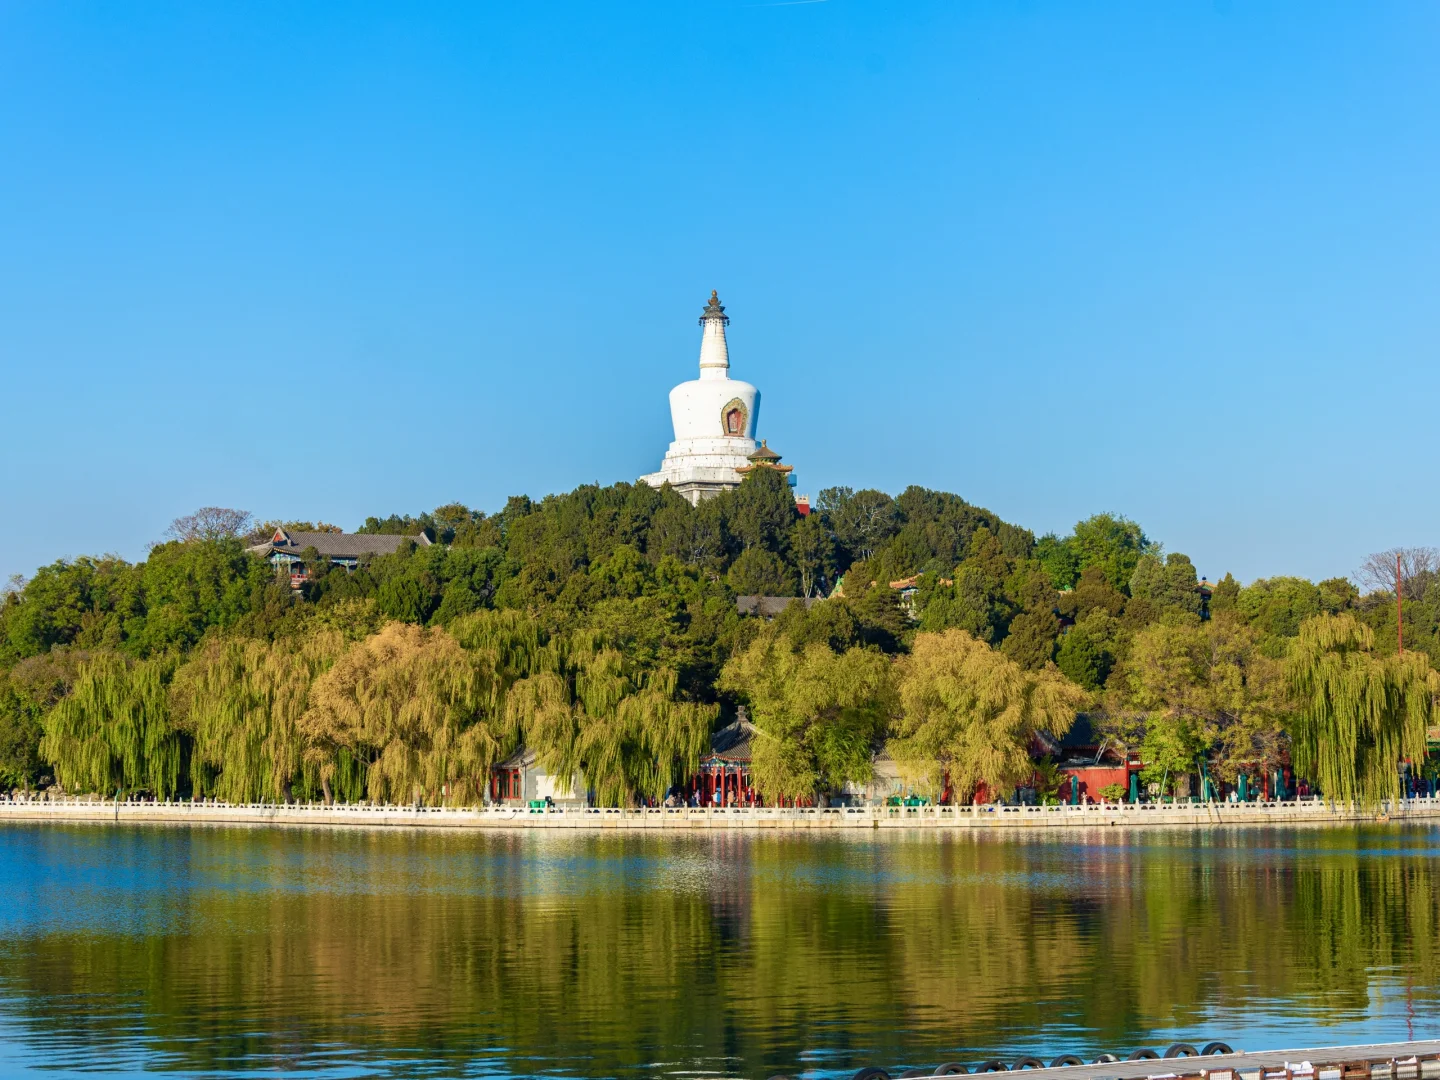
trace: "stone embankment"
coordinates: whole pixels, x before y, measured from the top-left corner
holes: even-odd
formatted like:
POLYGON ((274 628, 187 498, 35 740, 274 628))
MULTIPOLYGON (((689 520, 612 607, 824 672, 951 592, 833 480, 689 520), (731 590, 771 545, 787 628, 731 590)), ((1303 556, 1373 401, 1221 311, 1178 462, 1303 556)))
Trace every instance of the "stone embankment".
POLYGON ((145 824, 149 823, 452 828, 504 830, 785 831, 834 830, 900 830, 942 832, 962 830, 1037 830, 1074 828, 1329 824, 1360 822, 1440 822, 1440 798, 1408 799, 1376 809, 1336 804, 1317 799, 1282 802, 1147 804, 1025 807, 1013 806, 809 808, 619 809, 491 807, 487 808, 408 807, 364 804, 231 804, 220 802, 161 802, 73 798, 22 800, 0 800, 0 820, 145 824))

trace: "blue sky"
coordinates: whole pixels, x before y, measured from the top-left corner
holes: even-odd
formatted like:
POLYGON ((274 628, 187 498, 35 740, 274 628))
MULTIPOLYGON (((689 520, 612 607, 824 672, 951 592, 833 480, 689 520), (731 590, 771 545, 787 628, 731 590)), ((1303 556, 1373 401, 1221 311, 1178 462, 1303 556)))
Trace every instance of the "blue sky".
POLYGON ((140 557, 172 518, 208 503, 356 527, 366 516, 459 501, 493 511, 512 493, 542 494, 653 471, 670 438, 666 391, 695 372, 699 309, 713 287, 730 309, 732 372, 761 386, 760 432, 797 468, 800 490, 918 484, 953 491, 1041 534, 1103 509, 1127 514, 1209 576, 1346 575, 1373 549, 1440 541, 1440 506, 1433 496, 1440 270, 1440 6, 1421 3, 808 2, 52 4, 0 2, 0 577, 85 552, 140 557))

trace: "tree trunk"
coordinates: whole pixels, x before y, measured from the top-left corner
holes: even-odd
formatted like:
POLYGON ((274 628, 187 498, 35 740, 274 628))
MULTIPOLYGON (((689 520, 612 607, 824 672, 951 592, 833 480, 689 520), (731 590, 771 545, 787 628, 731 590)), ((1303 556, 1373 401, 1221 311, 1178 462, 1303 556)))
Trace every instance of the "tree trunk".
POLYGON ((321 780, 324 802, 328 806, 333 805, 333 797, 328 776, 322 773, 321 780))

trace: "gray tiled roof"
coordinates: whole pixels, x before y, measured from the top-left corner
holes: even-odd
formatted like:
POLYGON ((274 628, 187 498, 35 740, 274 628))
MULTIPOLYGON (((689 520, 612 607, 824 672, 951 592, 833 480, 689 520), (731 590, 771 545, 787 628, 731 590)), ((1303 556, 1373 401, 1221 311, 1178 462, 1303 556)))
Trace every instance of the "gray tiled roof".
POLYGON ((277 551, 297 555, 307 548, 314 547, 322 557, 337 558, 355 558, 367 554, 375 555, 392 554, 404 543, 413 542, 421 546, 429 546, 431 540, 424 534, 413 536, 316 532, 287 532, 288 543, 269 541, 246 549, 263 557, 277 551))
POLYGON ((505 759, 494 764, 491 768, 498 769, 528 769, 534 767, 538 757, 535 751, 526 746, 521 746, 505 759))
POLYGON ((706 757, 719 759, 727 762, 748 763, 751 759, 751 743, 758 730, 747 719, 739 718, 717 732, 712 736, 710 753, 706 757))

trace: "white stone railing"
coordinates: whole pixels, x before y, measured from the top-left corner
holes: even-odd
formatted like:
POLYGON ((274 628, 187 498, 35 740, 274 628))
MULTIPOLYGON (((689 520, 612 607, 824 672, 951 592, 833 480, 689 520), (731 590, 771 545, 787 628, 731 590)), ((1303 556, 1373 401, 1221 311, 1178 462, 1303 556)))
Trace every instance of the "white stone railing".
POLYGON ((372 804, 270 803, 233 804, 219 801, 156 801, 91 797, 14 797, 0 798, 0 819, 297 824, 405 825, 446 827, 597 828, 1013 828, 1131 825, 1206 825, 1360 821, 1390 818, 1440 818, 1440 798, 1421 797, 1370 808, 1332 803, 1318 798, 1280 802, 1144 803, 1036 806, 878 806, 815 808, 736 807, 617 808, 497 806, 483 807, 425 807, 372 804))

